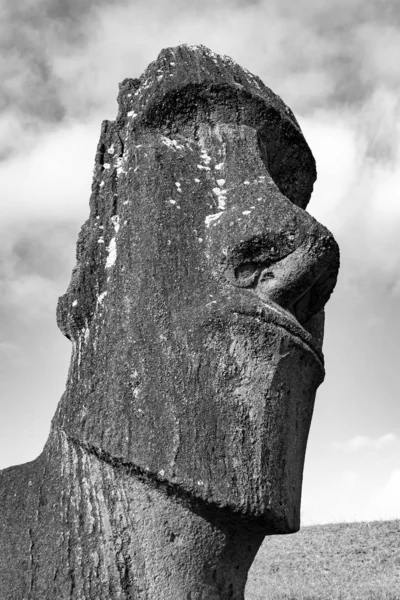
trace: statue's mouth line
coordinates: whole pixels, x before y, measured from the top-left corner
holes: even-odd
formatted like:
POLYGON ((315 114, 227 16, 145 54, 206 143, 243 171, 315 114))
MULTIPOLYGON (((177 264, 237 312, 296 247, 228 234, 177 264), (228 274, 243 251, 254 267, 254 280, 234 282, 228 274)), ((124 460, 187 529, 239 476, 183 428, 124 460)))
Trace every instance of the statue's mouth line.
POLYGON ((262 300, 258 298, 259 303, 257 308, 251 307, 252 308, 241 307, 234 312, 241 314, 258 318, 262 317, 264 321, 272 322, 277 326, 283 329, 295 338, 299 340, 308 347, 322 367, 324 369, 324 359, 321 351, 316 344, 311 334, 301 325, 292 312, 269 300, 262 300))

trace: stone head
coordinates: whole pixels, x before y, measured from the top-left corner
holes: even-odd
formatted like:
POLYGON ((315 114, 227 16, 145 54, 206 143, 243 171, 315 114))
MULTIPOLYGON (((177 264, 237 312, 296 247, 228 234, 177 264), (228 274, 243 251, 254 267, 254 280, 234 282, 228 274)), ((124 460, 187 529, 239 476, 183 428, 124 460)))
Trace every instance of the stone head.
POLYGON ((331 234, 305 211, 316 175, 314 159, 291 110, 257 78, 226 57, 219 56, 205 48, 181 46, 163 51, 139 79, 126 79, 120 86, 119 113, 115 121, 103 123, 96 159, 89 218, 79 233, 76 265, 68 291, 59 301, 58 320, 62 332, 73 341, 73 352, 67 387, 55 418, 68 437, 112 463, 130 465, 135 473, 158 481, 196 501, 258 519, 268 533, 297 531, 304 457, 316 390, 324 378, 322 351, 323 309, 334 287, 338 269, 338 248, 331 234))

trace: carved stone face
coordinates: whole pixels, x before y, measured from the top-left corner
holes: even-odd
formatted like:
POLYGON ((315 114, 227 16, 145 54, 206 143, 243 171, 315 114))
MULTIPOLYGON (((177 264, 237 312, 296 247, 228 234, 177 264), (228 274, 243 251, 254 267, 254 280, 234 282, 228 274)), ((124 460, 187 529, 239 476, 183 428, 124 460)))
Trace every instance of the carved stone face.
POLYGON ((164 51, 141 79, 121 91, 119 120, 104 125, 98 151, 90 218, 83 228, 78 245, 78 262, 67 294, 60 300, 58 313, 61 330, 73 340, 73 354, 67 388, 56 417, 68 436, 109 461, 129 463, 135 472, 167 482, 176 492, 259 519, 268 532, 286 532, 298 529, 303 462, 316 390, 324 376, 321 348, 324 306, 334 286, 338 267, 337 247, 330 233, 303 210, 314 179, 313 158, 294 119, 280 100, 273 109, 254 90, 254 78, 219 56, 222 66, 213 79, 226 77, 229 66, 242 88, 253 90, 253 96, 242 96, 225 84, 223 91, 209 89, 210 54, 201 49, 207 86, 196 90, 196 110, 191 107, 187 83, 159 92, 157 78, 173 63, 178 83, 199 59, 199 50, 181 48, 164 51), (250 107, 239 119, 237 110, 247 102, 250 107), (198 98, 211 95, 207 111, 198 98), (149 80, 152 100, 150 104, 144 88, 149 80), (272 111, 268 120, 262 110, 272 111))

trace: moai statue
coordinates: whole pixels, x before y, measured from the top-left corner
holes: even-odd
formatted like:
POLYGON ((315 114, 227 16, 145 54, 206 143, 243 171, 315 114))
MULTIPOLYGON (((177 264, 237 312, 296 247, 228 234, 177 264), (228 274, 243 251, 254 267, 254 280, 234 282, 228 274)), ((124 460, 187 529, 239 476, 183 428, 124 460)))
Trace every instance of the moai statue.
POLYGON ((338 248, 330 232, 305 211, 316 175, 315 162, 292 112, 262 81, 229 59, 204 48, 183 46, 164 50, 139 79, 127 79, 121 84, 117 120, 103 123, 96 159, 89 218, 79 234, 76 266, 67 292, 58 303, 58 324, 73 348, 66 390, 57 409, 46 448, 36 461, 0 473, 0 600, 242 600, 248 570, 264 536, 298 531, 303 464, 316 390, 325 376, 322 355, 323 309, 335 285, 339 263, 338 248))

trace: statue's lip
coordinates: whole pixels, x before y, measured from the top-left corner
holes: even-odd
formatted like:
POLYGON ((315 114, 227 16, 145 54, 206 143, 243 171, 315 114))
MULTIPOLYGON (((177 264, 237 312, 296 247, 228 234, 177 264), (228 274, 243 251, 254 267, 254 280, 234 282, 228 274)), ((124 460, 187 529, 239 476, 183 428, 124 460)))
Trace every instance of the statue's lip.
POLYGON ((256 303, 235 307, 234 312, 254 317, 261 318, 266 321, 271 322, 277 326, 286 330, 292 336, 301 340, 312 352, 324 368, 324 359, 322 351, 318 346, 313 337, 299 322, 291 313, 272 301, 262 301, 260 300, 256 303))
POLYGON ((262 300, 257 296, 247 290, 237 289, 230 289, 230 293, 221 298, 213 300, 206 305, 208 315, 214 319, 218 315, 236 314, 258 319, 272 324, 284 330, 293 337, 299 340, 312 352, 316 359, 324 369, 324 359, 322 351, 313 337, 299 322, 294 315, 271 300, 262 300))

